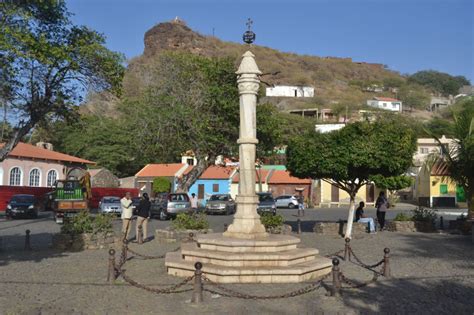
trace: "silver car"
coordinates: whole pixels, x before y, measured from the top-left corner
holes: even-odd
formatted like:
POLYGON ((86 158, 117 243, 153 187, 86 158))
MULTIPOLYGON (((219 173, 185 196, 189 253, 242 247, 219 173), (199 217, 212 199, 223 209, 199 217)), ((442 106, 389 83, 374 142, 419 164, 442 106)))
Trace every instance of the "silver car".
POLYGON ((295 196, 289 195, 284 195, 277 197, 275 200, 276 207, 281 208, 286 208, 293 209, 298 208, 298 200, 295 196))
POLYGON ((231 214, 235 213, 236 209, 236 206, 234 201, 230 195, 228 194, 213 194, 215 195, 211 195, 211 196, 207 202, 205 211, 209 214, 214 213, 223 213, 228 215, 231 214))
POLYGON ((167 198, 162 203, 158 203, 159 208, 159 216, 160 220, 165 220, 171 217, 176 217, 180 213, 191 213, 192 211, 190 200, 189 196, 185 193, 171 193, 167 195, 167 198))
POLYGON ((121 204, 120 199, 119 197, 111 196, 104 196, 99 203, 99 213, 114 214, 120 215, 122 212, 121 204))

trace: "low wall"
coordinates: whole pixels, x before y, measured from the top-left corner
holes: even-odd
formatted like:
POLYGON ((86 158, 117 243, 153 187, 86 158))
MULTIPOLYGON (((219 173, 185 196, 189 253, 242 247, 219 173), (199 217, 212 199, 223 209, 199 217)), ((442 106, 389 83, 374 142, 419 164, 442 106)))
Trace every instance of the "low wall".
POLYGON ((87 233, 75 235, 67 234, 57 234, 53 235, 52 240, 52 247, 55 249, 65 251, 79 251, 89 249, 98 249, 109 248, 113 246, 117 241, 118 244, 121 240, 120 237, 116 237, 115 233, 111 232, 106 234, 102 233, 95 234, 87 233))
POLYGON ((168 229, 156 229, 155 234, 155 240, 160 243, 172 243, 180 241, 185 241, 189 239, 189 233, 193 233, 195 237, 196 235, 201 234, 206 234, 211 233, 214 231, 212 229, 202 230, 174 230, 170 228, 166 228, 168 229))
MULTIPOLYGON (((335 235, 344 236, 346 228, 347 222, 343 221, 337 222, 316 222, 313 228, 313 231, 318 234, 329 235, 335 235)), ((369 229, 368 223, 362 223, 354 222, 352 229, 352 234, 364 234, 368 233, 369 229)))

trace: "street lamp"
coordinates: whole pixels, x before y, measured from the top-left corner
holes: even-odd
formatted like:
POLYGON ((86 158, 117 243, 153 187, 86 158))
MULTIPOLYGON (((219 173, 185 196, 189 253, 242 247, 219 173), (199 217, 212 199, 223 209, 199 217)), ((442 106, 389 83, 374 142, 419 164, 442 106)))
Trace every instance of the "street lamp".
POLYGON ((255 32, 251 31, 251 27, 253 23, 253 22, 249 17, 248 20, 246 24, 248 28, 248 29, 243 35, 243 40, 245 43, 250 44, 254 42, 256 38, 255 32))

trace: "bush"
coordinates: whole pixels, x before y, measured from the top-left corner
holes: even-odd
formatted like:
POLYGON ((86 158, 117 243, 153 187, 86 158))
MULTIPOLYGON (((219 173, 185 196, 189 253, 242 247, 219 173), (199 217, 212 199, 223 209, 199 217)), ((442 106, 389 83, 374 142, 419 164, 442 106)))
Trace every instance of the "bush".
POLYGON ((413 221, 430 222, 434 223, 437 219, 437 215, 433 210, 421 207, 412 210, 413 216, 413 221))
POLYGON ((394 221, 413 221, 413 217, 408 215, 404 213, 399 213, 395 216, 394 221))
POLYGON ((176 230, 204 230, 209 228, 209 224, 207 220, 207 216, 203 213, 196 214, 198 213, 189 214, 185 213, 181 213, 177 215, 176 219, 172 221, 171 226, 176 230))
POLYGON ((261 223, 265 226, 266 229, 273 228, 275 228, 283 226, 284 220, 283 216, 279 215, 273 215, 269 213, 265 213, 260 216, 261 223))
POLYGON ((72 218, 72 219, 65 221, 61 228, 61 233, 66 234, 75 234, 92 233, 92 234, 113 232, 112 223, 113 218, 112 215, 106 214, 99 214, 94 217, 90 215, 88 211, 82 211, 77 215, 72 218))
POLYGON ((153 180, 153 192, 158 193, 162 193, 169 192, 171 188, 171 183, 169 179, 165 177, 158 177, 153 180))

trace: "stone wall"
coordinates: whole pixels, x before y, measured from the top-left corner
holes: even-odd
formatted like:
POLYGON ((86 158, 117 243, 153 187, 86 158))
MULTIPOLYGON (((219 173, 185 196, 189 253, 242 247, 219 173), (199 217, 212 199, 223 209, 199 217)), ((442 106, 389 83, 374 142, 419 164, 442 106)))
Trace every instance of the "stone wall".
MULTIPOLYGON (((341 221, 339 222, 316 222, 314 226, 313 231, 318 234, 329 235, 338 235, 343 236, 346 229, 346 221, 341 221)), ((369 224, 353 222, 352 234, 357 235, 365 234, 369 232, 368 225, 369 224)))
POLYGON ((160 243, 172 243, 180 241, 185 241, 189 239, 189 234, 193 232, 194 235, 212 233, 213 231, 212 229, 202 230, 174 230, 170 228, 166 228, 168 229, 156 229, 155 234, 155 240, 160 243))
POLYGON ((112 247, 116 242, 120 242, 120 238, 115 236, 115 233, 106 233, 108 234, 101 233, 95 234, 87 233, 75 235, 67 234, 54 234, 52 238, 52 246, 54 249, 68 251, 79 251, 87 249, 100 249, 112 247))
POLYGON ((411 221, 391 221, 387 223, 387 229, 392 232, 416 232, 415 222, 411 221))

